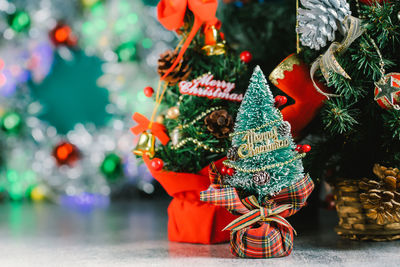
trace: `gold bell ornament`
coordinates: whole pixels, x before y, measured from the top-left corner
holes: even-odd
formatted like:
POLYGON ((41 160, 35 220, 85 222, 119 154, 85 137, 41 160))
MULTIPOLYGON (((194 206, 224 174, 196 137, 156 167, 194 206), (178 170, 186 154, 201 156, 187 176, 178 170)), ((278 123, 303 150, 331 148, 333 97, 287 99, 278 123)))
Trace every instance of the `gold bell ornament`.
POLYGON ((133 152, 135 155, 140 156, 146 155, 150 157, 150 158, 154 157, 155 153, 155 136, 151 133, 144 131, 140 136, 137 144, 133 152))
POLYGON ((208 56, 219 55, 225 54, 226 50, 225 49, 225 41, 223 37, 223 34, 219 31, 215 25, 211 25, 213 26, 207 26, 204 30, 205 47, 204 45, 202 49, 208 56))

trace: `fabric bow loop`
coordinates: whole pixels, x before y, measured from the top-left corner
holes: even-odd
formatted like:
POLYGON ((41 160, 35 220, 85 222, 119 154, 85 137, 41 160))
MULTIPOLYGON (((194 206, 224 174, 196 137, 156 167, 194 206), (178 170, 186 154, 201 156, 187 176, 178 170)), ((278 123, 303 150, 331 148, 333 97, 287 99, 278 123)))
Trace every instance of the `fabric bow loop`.
POLYGON ((286 219, 279 215, 281 213, 284 211, 292 208, 292 205, 288 204, 285 204, 272 209, 261 207, 257 209, 252 210, 236 219, 226 226, 223 230, 238 231, 255 223, 260 221, 267 222, 274 222, 295 232, 296 233, 294 229, 286 219))
POLYGON ((215 16, 218 4, 218 0, 161 0, 157 7, 158 19, 163 26, 169 30, 175 30, 184 25, 184 19, 186 8, 189 8, 192 12, 194 16, 194 22, 190 32, 182 46, 178 55, 174 62, 161 78, 161 80, 164 80, 182 59, 185 52, 198 31, 203 24, 210 25, 216 24, 219 20, 215 16))
POLYGON ((166 133, 166 129, 165 126, 159 123, 153 122, 151 128, 149 126, 151 121, 141 114, 136 112, 132 117, 134 121, 138 123, 139 124, 131 128, 132 133, 136 135, 137 135, 149 129, 154 136, 158 138, 163 145, 165 145, 169 142, 170 138, 169 137, 166 133))

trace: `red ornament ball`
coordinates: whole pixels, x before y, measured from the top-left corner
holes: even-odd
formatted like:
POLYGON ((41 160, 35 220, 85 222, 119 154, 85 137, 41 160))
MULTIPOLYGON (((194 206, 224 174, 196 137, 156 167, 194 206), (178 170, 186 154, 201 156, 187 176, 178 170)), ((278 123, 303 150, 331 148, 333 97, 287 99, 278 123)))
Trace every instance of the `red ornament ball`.
POLYGON ((375 99, 378 105, 384 109, 393 109, 395 104, 396 105, 400 105, 400 74, 398 73, 387 73, 384 78, 386 86, 390 86, 393 90, 393 104, 391 101, 390 97, 388 97, 388 94, 381 94, 382 89, 378 88, 378 86, 375 87, 374 92, 375 99))
POLYGON ((228 168, 226 172, 228 174, 226 175, 232 176, 233 176, 233 175, 235 172, 236 171, 232 168, 228 168))
POLYGON ((241 52, 240 56, 240 60, 245 63, 249 63, 252 59, 252 54, 248 51, 244 51, 242 52, 241 52))
POLYGON ((61 45, 72 46, 76 45, 77 41, 77 36, 73 33, 71 28, 67 25, 62 23, 58 23, 54 29, 50 32, 50 36, 55 46, 56 45, 61 45))
POLYGON ((151 166, 154 170, 159 171, 163 168, 164 163, 161 159, 157 158, 155 158, 151 160, 151 166))
POLYGON ((296 147, 295 151, 300 152, 302 151, 302 145, 298 144, 296 147))
POLYGON ((146 97, 152 97, 154 93, 154 89, 152 87, 148 86, 144 88, 144 93, 146 97))
POLYGON ((303 145, 302 144, 301 150, 303 153, 307 153, 311 151, 311 146, 307 144, 303 145))
POLYGON ((223 166, 220 171, 220 172, 222 175, 226 175, 227 173, 228 168, 225 166, 223 166))
POLYGON ((64 141, 55 146, 53 150, 53 155, 58 165, 73 165, 80 157, 80 153, 77 147, 74 145, 68 142, 64 141))
POLYGON ((288 97, 279 95, 275 97, 275 106, 278 107, 279 107, 286 104, 287 102, 287 98, 288 97))

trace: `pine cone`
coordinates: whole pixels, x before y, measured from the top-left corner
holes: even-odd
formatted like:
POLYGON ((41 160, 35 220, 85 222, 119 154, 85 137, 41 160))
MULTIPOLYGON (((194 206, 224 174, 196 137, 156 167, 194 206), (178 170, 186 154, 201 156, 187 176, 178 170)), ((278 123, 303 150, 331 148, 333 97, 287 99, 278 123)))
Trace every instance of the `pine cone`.
POLYGON ((279 135, 285 137, 285 136, 289 136, 291 131, 291 124, 287 121, 283 121, 279 127, 278 126, 278 130, 277 130, 279 135))
MULTIPOLYGON (((168 75, 165 79, 165 81, 169 83, 169 85, 173 85, 172 86, 176 84, 180 81, 184 80, 190 75, 191 69, 188 63, 188 59, 183 58, 176 66, 168 75)), ((157 71, 160 76, 162 77, 172 65, 177 57, 178 56, 178 52, 170 50, 167 51, 160 55, 160 57, 158 61, 158 67, 157 71)))
POLYGON ((388 168, 375 163, 373 171, 381 180, 380 181, 370 180, 366 178, 362 179, 359 183, 359 187, 364 193, 360 193, 360 199, 363 206, 367 211, 367 215, 371 220, 376 220, 377 224, 383 225, 384 224, 396 222, 400 222, 400 193, 395 190, 399 189, 400 179, 396 178, 399 176, 400 172, 397 168, 388 168))
POLYGON ((208 130, 217 138, 227 138, 232 131, 233 129, 233 120, 232 116, 228 114, 227 110, 221 109, 223 110, 218 110, 213 112, 207 116, 204 120, 205 124, 206 125, 208 130))
POLYGON ((299 25, 296 31, 301 35, 300 40, 303 45, 309 47, 312 49, 319 50, 327 45, 327 41, 333 41, 335 38, 335 32, 339 29, 342 33, 346 32, 342 23, 346 16, 351 14, 350 7, 346 0, 301 0, 301 3, 304 8, 299 8, 298 13, 298 17, 299 25))
POLYGON ((270 180, 270 176, 268 172, 262 171, 254 174, 252 178, 253 182, 257 185, 262 186, 266 185, 270 180))
POLYGON ((238 151, 238 147, 232 147, 228 150, 227 154, 227 158, 228 160, 237 161, 239 158, 238 151))
POLYGON ((397 168, 393 168, 389 167, 389 168, 382 166, 378 164, 374 164, 373 171, 375 175, 381 179, 384 184, 386 189, 389 190, 398 190, 399 192, 400 186, 400 170, 397 168))

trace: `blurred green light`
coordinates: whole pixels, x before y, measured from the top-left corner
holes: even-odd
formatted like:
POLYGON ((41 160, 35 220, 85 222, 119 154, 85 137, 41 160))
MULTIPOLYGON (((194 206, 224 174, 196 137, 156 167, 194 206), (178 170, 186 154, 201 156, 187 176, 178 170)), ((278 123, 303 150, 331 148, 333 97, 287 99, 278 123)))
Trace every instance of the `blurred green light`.
POLYGON ((12 183, 16 183, 19 179, 18 180, 18 175, 17 171, 12 169, 8 169, 6 174, 8 182, 14 184, 12 183))
POLYGON ((26 29, 30 26, 30 18, 27 12, 23 11, 18 11, 11 15, 10 16, 9 20, 9 24, 12 29, 17 32, 20 32, 26 29))
POLYGON ((15 183, 10 186, 9 194, 12 200, 21 200, 24 196, 24 191, 23 187, 21 183, 15 183))
POLYGON ((129 13, 131 14, 127 15, 126 19, 127 23, 132 24, 136 24, 138 20, 138 15, 135 13, 129 13))
POLYGON ((100 168, 101 172, 109 179, 114 179, 120 176, 122 171, 121 159, 117 154, 113 153, 111 153, 106 156, 100 168))
POLYGON ((142 42, 142 46, 146 49, 150 49, 153 45, 153 43, 151 39, 147 38, 145 38, 142 42))

